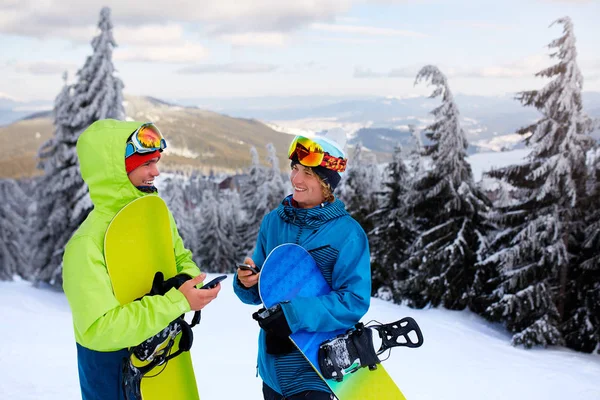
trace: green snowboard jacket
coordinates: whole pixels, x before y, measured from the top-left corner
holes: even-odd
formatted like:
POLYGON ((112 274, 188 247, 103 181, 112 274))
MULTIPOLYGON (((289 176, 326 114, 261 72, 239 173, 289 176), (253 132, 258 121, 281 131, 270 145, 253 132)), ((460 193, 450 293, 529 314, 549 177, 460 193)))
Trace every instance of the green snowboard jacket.
MULTIPOLYGON (((190 307, 184 295, 174 288, 163 296, 146 296, 142 299, 122 306, 117 300, 113 292, 104 256, 104 237, 109 224, 118 211, 132 201, 142 196, 155 195, 141 192, 129 181, 125 168, 125 146, 127 138, 143 123, 112 120, 101 120, 94 123, 83 132, 77 142, 77 153, 79 158, 82 177, 88 186, 94 208, 69 241, 65 249, 63 264, 63 288, 71 308, 76 342, 87 349, 104 352, 115 351, 137 345, 160 331, 181 314, 190 311, 190 307)), ((193 277, 201 273, 192 259, 191 252, 185 248, 172 216, 169 212, 176 265, 179 273, 185 273, 193 277)))

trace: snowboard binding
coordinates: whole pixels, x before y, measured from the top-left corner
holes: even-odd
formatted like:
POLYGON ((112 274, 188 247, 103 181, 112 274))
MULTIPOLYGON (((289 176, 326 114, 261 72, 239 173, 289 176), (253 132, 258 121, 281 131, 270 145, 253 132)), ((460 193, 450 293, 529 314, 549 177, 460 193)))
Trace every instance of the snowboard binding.
POLYGON ((352 373, 363 367, 367 367, 371 370, 375 370, 380 362, 379 355, 393 347, 403 346, 413 348, 420 347, 423 343, 423 337, 417 322, 412 318, 406 317, 398 321, 387 324, 380 324, 369 326, 359 323, 344 333, 322 343, 319 348, 318 355, 319 366, 324 379, 332 379, 338 382, 342 381, 344 376, 352 373), (381 341, 379 349, 375 350, 373 339, 373 331, 377 331, 381 341), (409 336, 413 331, 416 336, 416 342, 409 336))
POLYGON ((122 372, 122 384, 126 400, 136 400, 141 399, 141 379, 148 378, 161 374, 162 370, 152 376, 146 375, 157 366, 165 365, 171 359, 185 351, 189 351, 191 347, 192 333, 191 329, 187 322, 180 317, 169 324, 167 327, 157 334, 131 349, 129 357, 123 359, 122 372), (181 336, 177 350, 173 352, 175 340, 178 335, 181 336))
MULTIPOLYGON (((148 378, 158 375, 162 370, 151 376, 146 375, 154 368, 165 364, 171 359, 185 351, 189 351, 193 342, 193 336, 192 327, 200 322, 200 311, 196 311, 191 324, 186 321, 183 315, 174 320, 166 327, 155 335, 129 350, 129 356, 123 360, 122 369, 122 384, 125 400, 136 400, 141 399, 141 378, 148 378), (173 352, 176 339, 179 334, 180 338, 177 350, 173 352)), ((191 277, 184 275, 178 275, 165 281, 162 272, 156 272, 151 291, 146 295, 159 295, 164 294, 173 287, 177 288, 191 277)))

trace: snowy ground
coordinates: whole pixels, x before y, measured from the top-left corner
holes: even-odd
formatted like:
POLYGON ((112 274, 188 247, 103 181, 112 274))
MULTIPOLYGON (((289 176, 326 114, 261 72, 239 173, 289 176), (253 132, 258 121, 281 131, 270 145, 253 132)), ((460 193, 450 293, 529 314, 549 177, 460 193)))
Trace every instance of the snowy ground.
MULTIPOLYGON (((529 350, 510 347, 508 334, 468 312, 454 312, 437 309, 415 310, 374 299, 371 308, 365 319, 389 322, 411 315, 420 323, 425 340, 423 347, 416 349, 395 349, 384 365, 409 400, 495 400, 535 399, 544 400, 600 400, 600 356, 581 354, 560 348, 529 350)), ((63 293, 33 288, 25 282, 0 282, 0 342, 4 345, 0 355, 0 398, 15 400, 67 400, 80 398, 77 375, 75 348, 68 305, 63 293)), ((225 399, 259 400, 261 381, 255 377, 257 326, 249 314, 257 308, 241 304, 234 295, 230 278, 225 281, 219 298, 203 311, 202 322, 195 330, 193 359, 202 400, 225 399)))
POLYGON ((509 165, 515 165, 524 163, 526 158, 530 151, 529 149, 519 149, 505 152, 494 152, 476 153, 467 157, 467 160, 471 166, 475 183, 483 178, 483 173, 495 169, 505 167, 509 165))

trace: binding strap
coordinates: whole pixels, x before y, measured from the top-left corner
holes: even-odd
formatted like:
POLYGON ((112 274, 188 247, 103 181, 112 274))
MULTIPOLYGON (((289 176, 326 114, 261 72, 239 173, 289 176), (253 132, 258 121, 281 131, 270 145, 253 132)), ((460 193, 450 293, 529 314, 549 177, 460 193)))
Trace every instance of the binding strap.
MULTIPOLYGON (((129 356, 123 360, 123 379, 122 384, 126 400, 136 400, 141 399, 141 379, 156 367, 165 364, 171 359, 176 357, 182 353, 191 349, 193 342, 193 336, 192 327, 198 324, 201 318, 201 311, 195 311, 191 324, 186 321, 183 314, 174 320, 166 327, 155 335, 136 346, 129 349, 129 356), (177 335, 180 335, 179 345, 176 351, 171 354, 177 335)), ((146 295, 163 295, 173 288, 178 288, 192 277, 185 274, 179 274, 165 281, 162 272, 157 272, 154 277, 151 291, 146 295)), ((160 374, 162 370, 155 375, 160 374)))

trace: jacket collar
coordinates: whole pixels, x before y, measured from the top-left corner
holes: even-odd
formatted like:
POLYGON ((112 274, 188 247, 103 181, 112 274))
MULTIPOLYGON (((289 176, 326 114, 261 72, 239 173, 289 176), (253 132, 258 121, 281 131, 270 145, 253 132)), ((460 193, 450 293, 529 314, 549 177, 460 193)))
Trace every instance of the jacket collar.
POLYGON ((333 203, 325 202, 318 206, 312 208, 304 209, 294 206, 292 196, 290 195, 284 199, 278 207, 277 210, 278 215, 285 221, 298 226, 305 225, 310 227, 317 228, 332 220, 343 216, 348 215, 343 202, 336 198, 333 203))

